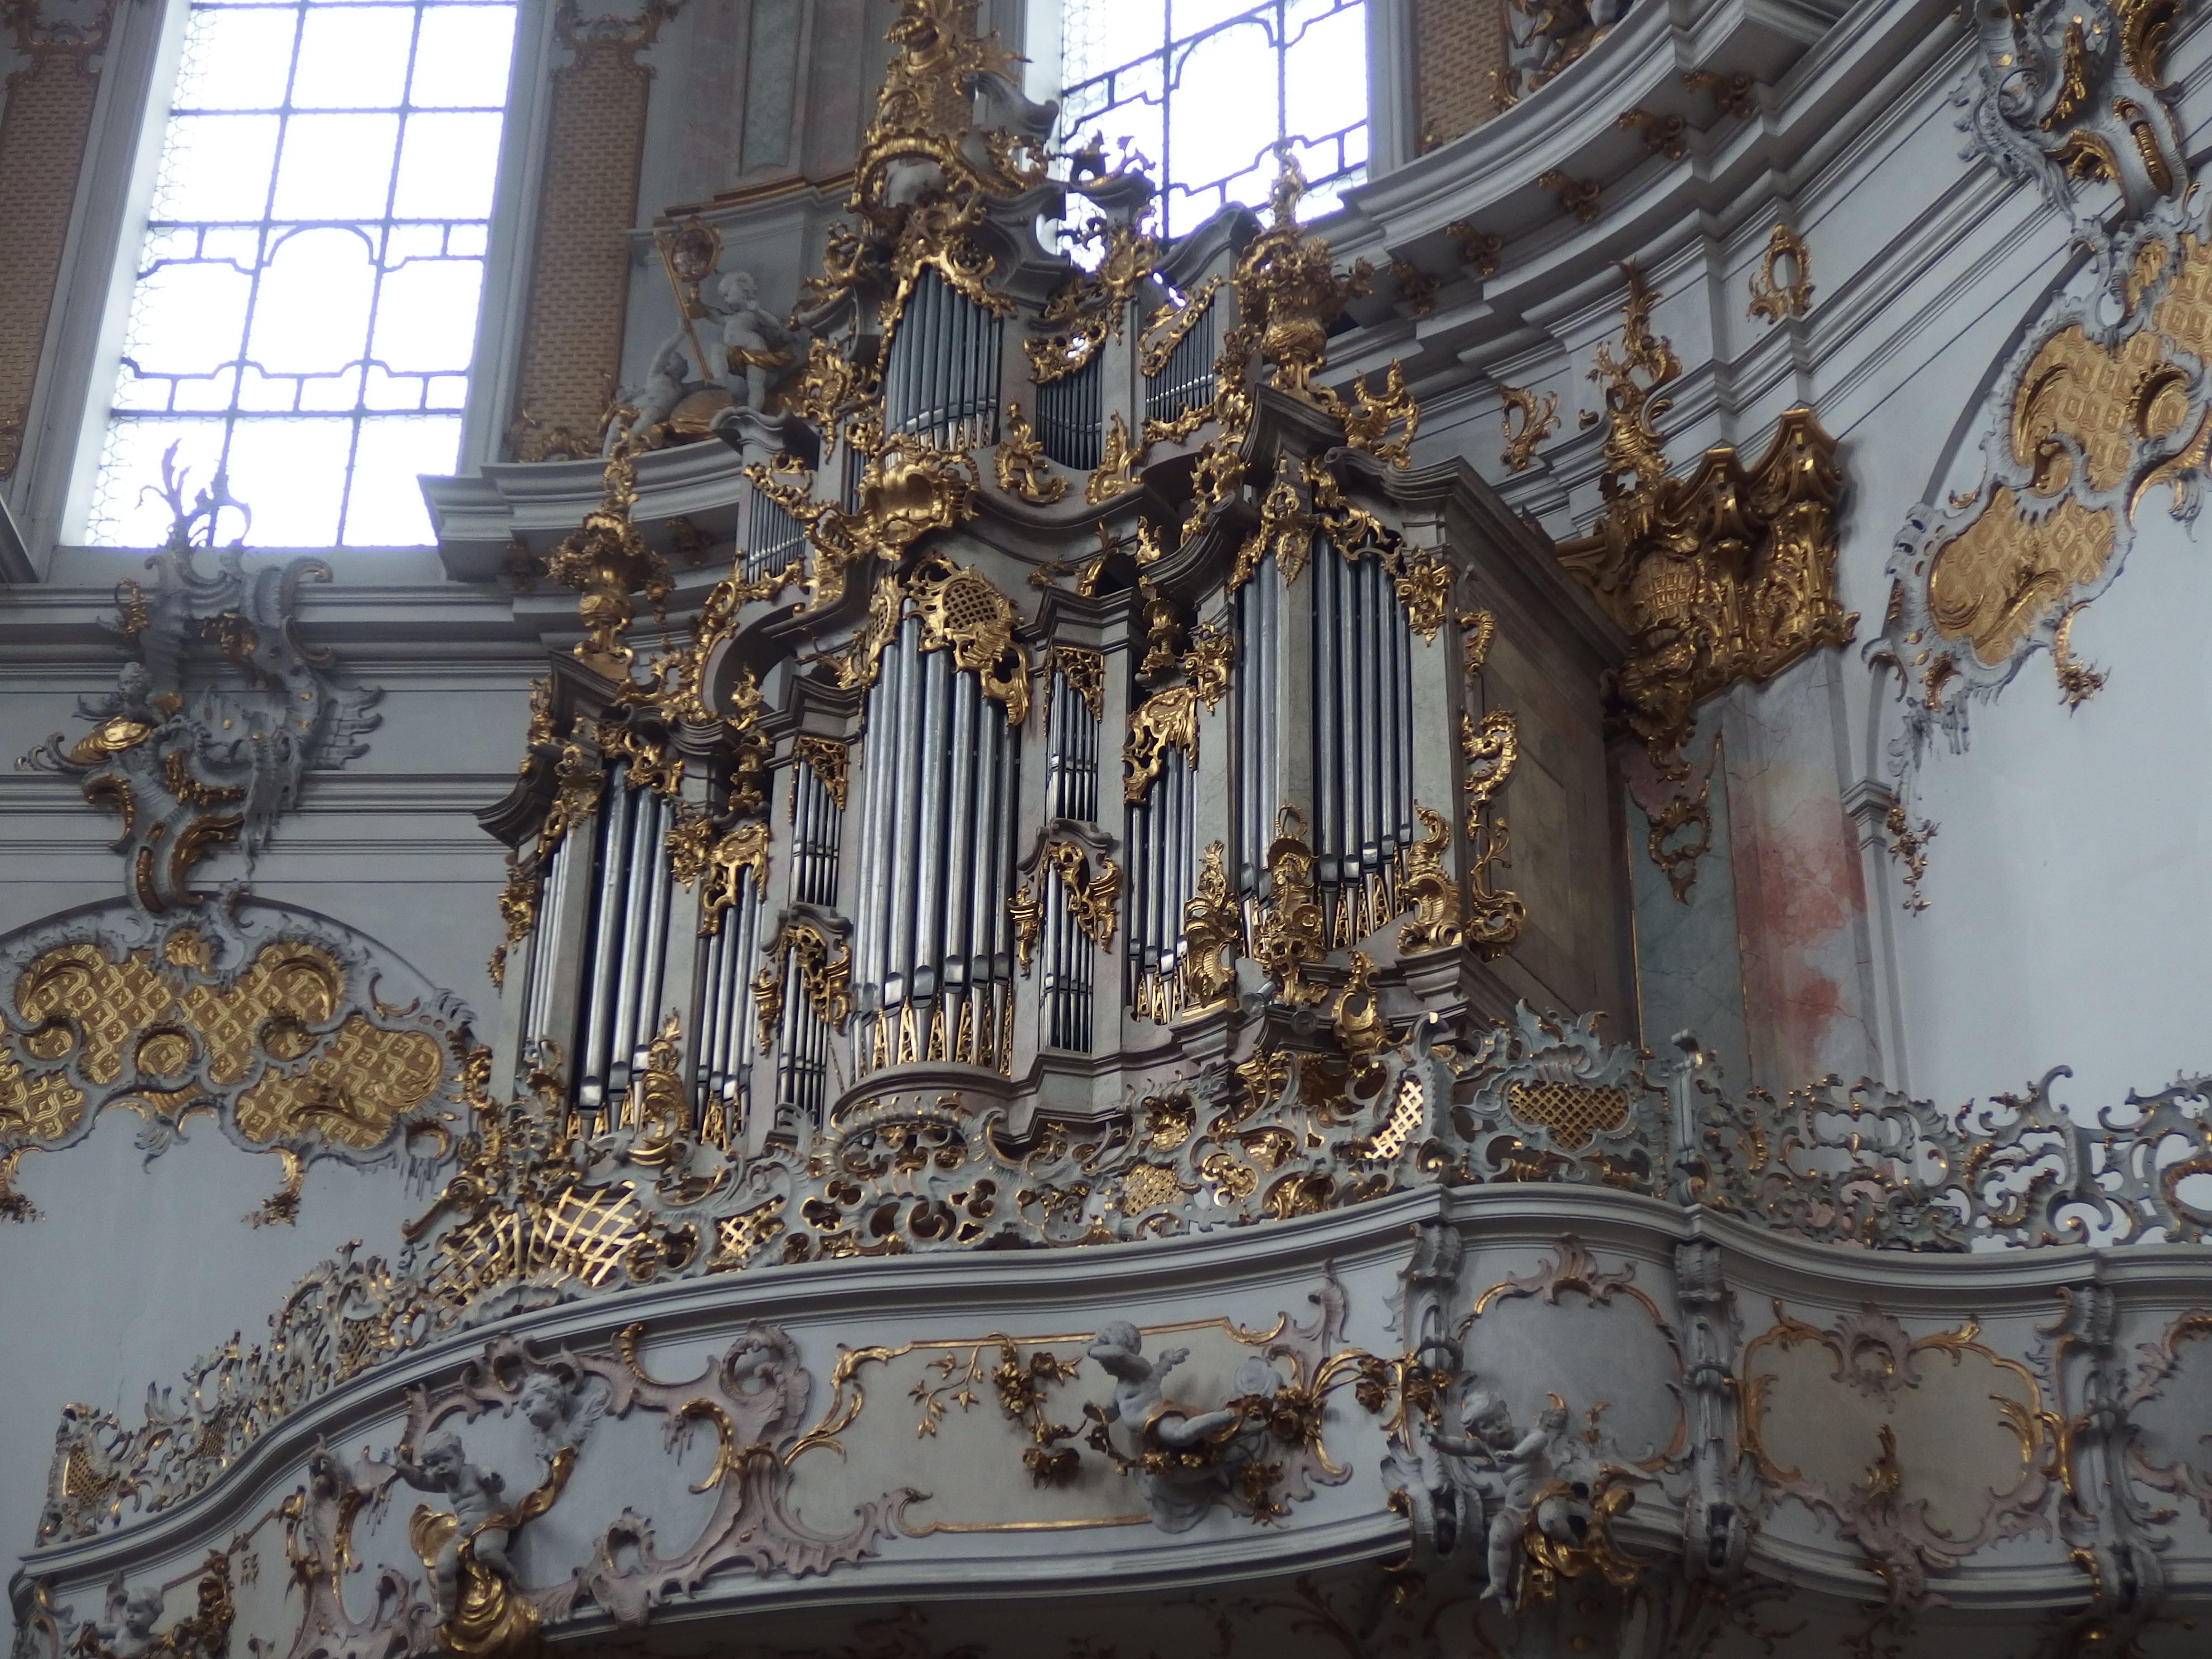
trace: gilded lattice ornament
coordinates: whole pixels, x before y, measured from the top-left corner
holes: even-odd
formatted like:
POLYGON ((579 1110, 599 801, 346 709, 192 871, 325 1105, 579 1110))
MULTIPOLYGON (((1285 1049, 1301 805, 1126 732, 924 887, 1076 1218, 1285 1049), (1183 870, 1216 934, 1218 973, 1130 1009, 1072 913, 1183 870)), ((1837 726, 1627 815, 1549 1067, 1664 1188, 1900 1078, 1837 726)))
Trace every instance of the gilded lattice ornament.
POLYGON ((1773 228, 1758 268, 1750 279, 1747 315, 1773 323, 1806 316, 1813 292, 1810 251, 1803 238, 1785 222, 1778 222, 1773 228))
POLYGON ((1050 464, 1031 426, 1023 416, 1018 404, 1009 403, 1005 410, 1002 436, 994 457, 995 474, 1000 489, 1032 505, 1048 505, 1060 500, 1067 491, 1069 481, 1050 471, 1050 464))
POLYGON ((1502 428, 1506 442, 1500 460, 1510 471, 1524 471, 1533 464, 1536 450, 1558 426, 1556 392, 1545 392, 1540 398, 1529 389, 1501 385, 1502 428))
MULTIPOLYGON (((254 1219, 291 1220, 306 1159, 332 1154, 358 1162, 392 1157, 416 1129, 442 1141, 452 1133, 467 1013, 449 1000, 422 993, 402 1006, 381 1002, 379 990, 397 990, 404 972, 321 924, 288 921, 246 929, 212 913, 206 920, 173 922, 147 944, 125 949, 95 925, 35 933, 0 957, 13 971, 8 1003, 0 1006, 0 1170, 11 1170, 27 1151, 55 1151, 82 1139, 102 1111, 122 1107, 144 1118, 139 1145, 157 1154, 179 1138, 187 1116, 207 1113, 244 1147, 283 1156, 286 1182, 254 1219)), ((27 1219, 30 1207, 0 1181, 0 1215, 27 1219)))
POLYGON ((1559 555, 1614 614, 1632 636, 1632 653, 1616 674, 1613 698, 1620 721, 1642 740, 1663 775, 1682 775, 1680 755, 1700 701, 1741 680, 1766 680, 1820 647, 1848 643, 1856 622, 1835 599, 1835 511, 1844 483, 1832 440, 1809 410, 1786 410, 1766 453, 1747 471, 1729 446, 1709 448, 1693 475, 1674 476, 1657 423, 1671 403, 1662 392, 1681 372, 1670 344, 1650 331, 1650 313, 1659 297, 1631 266, 1620 356, 1601 344, 1591 376, 1605 386, 1607 428, 1603 446, 1605 508, 1594 534, 1562 544, 1559 555))

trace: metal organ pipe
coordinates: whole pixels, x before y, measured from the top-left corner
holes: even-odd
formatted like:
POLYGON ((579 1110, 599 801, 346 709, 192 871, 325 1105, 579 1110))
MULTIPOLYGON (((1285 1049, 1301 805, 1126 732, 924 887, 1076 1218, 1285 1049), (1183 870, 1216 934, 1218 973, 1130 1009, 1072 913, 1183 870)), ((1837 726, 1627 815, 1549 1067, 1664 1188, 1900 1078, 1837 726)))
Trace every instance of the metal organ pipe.
POLYGON ((1397 911, 1397 857, 1413 841, 1411 752, 1410 639, 1388 572, 1371 553, 1348 562, 1322 544, 1316 548, 1313 624, 1316 682, 1312 734, 1316 796, 1316 849, 1324 915, 1333 941, 1349 944, 1382 924, 1397 911))
POLYGON ((1004 985, 1011 975, 1011 939, 1005 908, 1009 878, 1018 734, 1008 732, 1002 709, 985 701, 974 677, 957 669, 949 651, 925 652, 921 618, 908 618, 884 653, 878 683, 870 695, 861 785, 863 878, 855 908, 860 1008, 881 1024, 860 1035, 857 1046, 863 1064, 872 1064, 879 1037, 884 1063, 930 1057, 933 1043, 939 1058, 1003 1065, 1004 985))
POLYGON ((598 1108, 604 1101, 613 1016, 604 1010, 616 991, 621 927, 616 916, 625 894, 632 811, 623 766, 609 767, 599 807, 594 902, 591 915, 586 957, 590 968, 581 990, 580 1027, 582 1036, 582 1068, 577 1079, 577 1098, 582 1108, 598 1108))
POLYGON ((939 447, 969 447, 994 441, 1000 320, 949 286, 933 270, 925 270, 915 283, 890 340, 884 383, 884 430, 916 435, 939 447))
MULTIPOLYGON (((1052 1048, 1088 1053, 1092 1044, 1092 1004, 1097 945, 1074 926, 1063 896, 1053 890, 1057 878, 1042 866, 1036 878, 1045 910, 1043 942, 1045 1039, 1052 1048)), ((1048 817, 1089 822, 1096 820, 1098 723, 1063 672, 1054 671, 1048 726, 1048 817)))
POLYGON ((1236 720, 1237 760, 1234 821, 1239 891, 1256 896, 1265 884, 1265 856, 1271 841, 1280 791, 1279 756, 1280 708, 1279 673, 1281 585, 1279 570, 1270 556, 1237 594, 1240 665, 1231 688, 1236 720))

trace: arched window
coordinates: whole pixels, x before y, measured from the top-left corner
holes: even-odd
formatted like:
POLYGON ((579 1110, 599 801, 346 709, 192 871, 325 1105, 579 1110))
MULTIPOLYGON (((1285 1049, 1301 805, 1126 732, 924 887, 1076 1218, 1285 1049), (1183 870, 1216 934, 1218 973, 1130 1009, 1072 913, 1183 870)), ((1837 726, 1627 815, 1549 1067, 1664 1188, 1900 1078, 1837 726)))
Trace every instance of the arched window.
POLYGON ((122 361, 87 527, 95 545, 158 545, 167 530, 167 509, 146 494, 169 447, 203 484, 219 470, 254 515, 250 540, 258 546, 414 545, 432 540, 416 475, 450 472, 456 460, 483 276, 516 14, 513 0, 192 0, 122 342, 122 361))
POLYGON ((1066 0, 1060 15, 1061 139, 1070 145, 1103 137, 1110 156, 1126 137, 1163 185, 1164 228, 1170 236, 1188 233, 1227 203, 1262 204, 1278 170, 1272 147, 1287 139, 1312 188, 1303 211, 1308 216, 1329 210, 1342 189, 1364 179, 1368 156, 1367 21, 1364 0, 1066 0))

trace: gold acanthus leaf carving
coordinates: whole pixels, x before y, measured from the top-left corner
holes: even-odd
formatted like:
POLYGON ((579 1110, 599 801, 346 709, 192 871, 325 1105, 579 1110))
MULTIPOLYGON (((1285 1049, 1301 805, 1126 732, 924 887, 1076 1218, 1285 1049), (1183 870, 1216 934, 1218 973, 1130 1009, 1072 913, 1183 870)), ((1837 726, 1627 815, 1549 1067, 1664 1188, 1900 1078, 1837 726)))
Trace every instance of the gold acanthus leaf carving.
POLYGON ((649 547, 630 519, 637 497, 635 446, 626 438, 617 442, 604 469, 602 501, 547 558, 547 570, 553 580, 580 592, 579 613, 587 637, 574 649, 578 659, 611 679, 627 680, 633 652, 622 640, 636 612, 631 595, 641 592, 658 609, 672 592, 672 578, 664 559, 649 547))
POLYGON ((1412 441, 1419 428, 1420 410, 1406 386, 1402 367, 1395 358, 1389 365, 1381 392, 1370 392, 1364 375, 1353 380, 1352 403, 1340 410, 1347 446, 1366 453, 1397 469, 1410 466, 1412 441))
POLYGON ((1091 506, 1100 505, 1137 487, 1135 468, 1143 461, 1143 447, 1132 444, 1127 425, 1120 411, 1111 413, 1102 447, 1100 465, 1091 475, 1085 489, 1085 501, 1091 506))
POLYGON ((1069 912, 1079 930, 1103 948, 1110 945, 1116 925, 1115 906, 1122 889, 1123 873, 1110 858, 1100 856, 1097 875, 1091 874, 1085 849, 1073 841, 1053 841, 1046 848, 1046 861, 1059 878, 1065 891, 1069 912))
POLYGON ((1069 481, 1049 471, 1050 463, 1028 421, 1024 417, 1018 404, 1008 403, 1005 411, 1002 436, 994 461, 999 488, 1032 505, 1048 505, 1058 501, 1067 491, 1069 481))
POLYGON ((803 991, 817 1017, 830 1029, 842 1030, 851 1012, 850 983, 852 963, 849 950, 841 945, 834 947, 829 937, 811 921, 796 919, 787 922, 763 948, 764 965, 752 982, 758 1023, 759 1048, 763 1054, 772 1050, 787 990, 789 968, 795 958, 803 991))
POLYGON ((1848 643, 1857 622, 1836 600, 1834 514, 1844 485, 1833 441, 1808 409, 1785 411, 1765 454, 1747 471, 1730 447, 1711 448, 1692 476, 1674 477, 1656 422, 1670 404, 1659 391, 1680 374, 1680 360, 1649 325, 1657 296, 1631 266, 1620 357, 1601 344, 1592 376, 1605 382, 1608 422, 1601 484, 1607 505, 1594 534, 1562 544, 1558 555, 1618 617, 1632 638, 1632 654, 1613 678, 1614 714, 1644 742, 1664 776, 1681 775, 1680 746, 1689 738, 1699 701, 1741 680, 1765 681, 1818 647, 1848 643))
POLYGON ((1285 143, 1275 146, 1281 169, 1270 193, 1271 222, 1247 246, 1232 276, 1243 324, 1257 334, 1253 344, 1273 372, 1269 383, 1282 391, 1334 410, 1340 405, 1333 393, 1312 385, 1313 376, 1325 363, 1328 330, 1352 298, 1369 293, 1373 270, 1367 261, 1360 259, 1346 276, 1336 275, 1328 242, 1301 232, 1295 211, 1306 187, 1305 178, 1285 143))
POLYGON ((1083 702, 1094 721, 1103 717, 1104 662, 1103 653, 1083 647, 1057 645, 1051 647, 1049 665, 1054 678, 1064 681, 1083 702))
POLYGON ((1044 307, 1041 321, 1054 333, 1024 343, 1033 380, 1040 385, 1059 380, 1085 367, 1109 337, 1120 338, 1131 301, 1154 268, 1160 249, 1156 240, 1131 226, 1095 218, 1073 241, 1100 247, 1100 256, 1095 270, 1075 270, 1044 307))
POLYGON ((1468 802, 1466 828, 1472 851, 1465 940, 1486 959, 1504 952, 1517 939, 1526 921, 1525 906, 1515 893, 1494 886, 1493 869, 1509 862, 1510 823, 1495 811, 1496 798, 1510 780, 1518 758, 1517 720, 1510 710, 1492 709, 1478 724, 1469 714, 1462 715, 1462 750, 1468 767, 1464 785, 1468 802))
POLYGON ((1215 841, 1204 850, 1196 894, 1185 904, 1183 917, 1184 959, 1182 968, 1185 1008, 1194 1012, 1218 1005, 1226 999, 1235 984, 1235 963, 1243 949, 1244 933, 1242 908, 1230 891, 1224 871, 1225 844, 1215 841))
POLYGON ((838 684, 848 689, 873 686, 878 675, 882 653, 895 638, 909 606, 923 623, 921 648, 925 652, 951 649, 957 666, 974 675, 984 696, 1002 704, 1009 726, 1019 726, 1028 717, 1030 666, 1027 651, 1015 636, 1022 621, 1009 600, 973 567, 960 567, 939 556, 922 559, 905 580, 883 576, 872 594, 869 613, 836 670, 838 684))
POLYGON ((811 475, 795 463, 782 459, 774 469, 752 464, 744 471, 757 490, 802 524, 813 554, 807 574, 808 611, 820 611, 842 599, 850 568, 874 559, 897 564, 922 535, 951 527, 974 516, 978 477, 973 460, 965 454, 939 450, 909 434, 892 434, 879 449, 871 448, 859 479, 855 510, 814 500, 809 492, 811 475))
POLYGON ((834 805, 841 812, 848 805, 849 755, 847 745, 840 740, 803 734, 793 740, 793 758, 809 766, 834 805))
POLYGON ((1035 951, 1041 934, 1043 915, 1042 901, 1036 895, 1033 880, 1026 879, 1006 900, 1006 909, 1014 930, 1015 955, 1019 969, 1026 976, 1033 969, 1035 951))
POLYGON ((736 905, 741 895, 744 874, 750 870, 757 891, 767 880, 770 837, 766 821, 757 819, 739 824, 716 836, 705 816, 695 814, 683 817, 667 836, 671 876, 687 886, 701 882, 699 934, 703 937, 719 933, 724 915, 736 905))
POLYGON ((1305 981, 1304 969, 1322 961, 1328 952, 1322 914, 1315 898, 1315 855, 1304 837, 1304 819, 1296 808, 1286 805, 1280 810, 1281 826, 1266 859, 1273 890, 1252 934, 1251 956, 1276 983, 1279 1000, 1293 1007, 1322 1000, 1327 988, 1305 981))
POLYGON ((1141 371, 1147 377, 1155 377, 1164 371, 1175 348, 1205 314, 1224 279, 1218 276, 1208 277, 1179 303, 1171 300, 1147 317, 1139 339, 1141 371))
POLYGON ((1429 808, 1417 805, 1415 809, 1425 831, 1423 839, 1407 850, 1407 874, 1401 884, 1401 894, 1413 906, 1413 913, 1401 928, 1397 942, 1401 954, 1446 948, 1460 943, 1460 902, 1457 884, 1443 867, 1443 857, 1449 846, 1451 830, 1448 818, 1429 808))
POLYGON ((1189 685, 1167 687, 1152 694, 1129 715, 1129 734, 1124 748, 1125 799, 1133 805, 1143 801, 1164 769, 1170 749, 1181 749, 1188 767, 1194 770, 1198 763, 1197 690, 1189 685))
POLYGON ((1533 465, 1536 449, 1558 426, 1556 392, 1543 393, 1540 401, 1531 389, 1501 385, 1502 428, 1507 443, 1499 459, 1510 471, 1521 471, 1533 465), (1520 422, 1516 428, 1515 419, 1517 414, 1520 422))

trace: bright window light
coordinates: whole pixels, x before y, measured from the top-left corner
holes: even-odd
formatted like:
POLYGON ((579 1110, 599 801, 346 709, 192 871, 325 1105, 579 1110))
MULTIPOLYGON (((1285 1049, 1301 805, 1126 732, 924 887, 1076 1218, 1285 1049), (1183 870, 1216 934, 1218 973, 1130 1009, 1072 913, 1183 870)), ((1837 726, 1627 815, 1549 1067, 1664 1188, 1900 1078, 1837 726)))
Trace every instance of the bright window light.
POLYGON ((202 485, 220 471, 252 514, 252 545, 417 545, 434 540, 416 475, 451 471, 458 455, 514 30, 514 0, 193 0, 123 346, 122 362, 88 529, 95 545, 158 546, 169 529, 155 485, 168 447, 202 485))
POLYGON ((1312 187, 1300 210, 1308 218, 1333 210, 1342 190, 1365 178, 1368 129, 1364 0, 1067 0, 1062 15, 1060 144, 1071 148, 1102 136, 1112 160, 1125 138, 1164 190, 1164 227, 1169 235, 1186 234, 1228 203, 1261 204, 1278 170, 1273 147, 1285 140, 1312 187))

